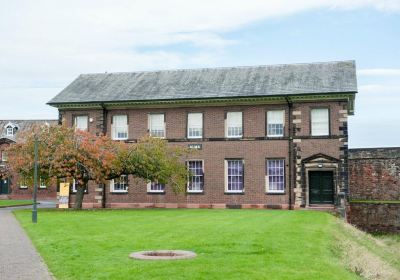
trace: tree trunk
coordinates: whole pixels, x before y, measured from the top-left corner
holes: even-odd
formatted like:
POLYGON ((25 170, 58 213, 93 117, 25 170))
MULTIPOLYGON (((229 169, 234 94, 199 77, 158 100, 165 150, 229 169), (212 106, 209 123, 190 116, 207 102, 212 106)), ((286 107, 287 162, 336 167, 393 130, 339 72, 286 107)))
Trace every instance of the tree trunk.
POLYGON ((76 192, 74 208, 75 210, 79 210, 82 209, 82 204, 86 187, 86 184, 82 186, 80 185, 77 186, 77 192, 76 192))

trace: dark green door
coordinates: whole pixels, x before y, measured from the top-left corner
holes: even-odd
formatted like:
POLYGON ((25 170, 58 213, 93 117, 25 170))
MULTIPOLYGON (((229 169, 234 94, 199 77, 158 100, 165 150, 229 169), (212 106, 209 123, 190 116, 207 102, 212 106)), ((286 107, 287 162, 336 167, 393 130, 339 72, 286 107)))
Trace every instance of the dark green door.
POLYGON ((309 198, 310 196, 309 203, 312 204, 333 204, 334 200, 333 176, 333 172, 329 171, 309 171, 309 198))
POLYGON ((9 181, 8 178, 4 179, 5 178, 1 178, 0 181, 0 194, 7 194, 9 193, 8 184, 9 181))

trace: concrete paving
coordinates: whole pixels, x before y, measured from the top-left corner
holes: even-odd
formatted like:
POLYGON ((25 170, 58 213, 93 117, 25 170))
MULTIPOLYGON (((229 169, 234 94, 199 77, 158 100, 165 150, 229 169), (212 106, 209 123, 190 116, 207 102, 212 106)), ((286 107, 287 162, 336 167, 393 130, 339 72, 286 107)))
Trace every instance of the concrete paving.
MULTIPOLYGON (((32 280, 47 280, 54 279, 48 270, 46 265, 34 247, 32 243, 12 213, 12 210, 19 209, 28 209, 33 207, 31 206, 24 206, 20 207, 0 208, 0 280, 23 280, 27 279, 32 280)), ((41 203, 38 208, 54 208, 56 203, 47 201, 41 203)))

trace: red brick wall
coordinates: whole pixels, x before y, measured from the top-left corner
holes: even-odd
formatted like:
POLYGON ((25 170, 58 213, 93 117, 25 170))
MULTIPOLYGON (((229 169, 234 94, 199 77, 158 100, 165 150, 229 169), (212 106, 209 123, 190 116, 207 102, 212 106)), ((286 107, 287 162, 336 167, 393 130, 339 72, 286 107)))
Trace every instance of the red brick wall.
POLYGON ((370 232, 389 232, 400 233, 400 204, 380 203, 350 203, 347 208, 347 212, 348 222, 365 231, 370 232))
MULTIPOLYGON (((146 135, 148 127, 148 113, 165 113, 166 129, 166 137, 172 145, 179 145, 186 146, 190 143, 202 143, 202 150, 197 152, 192 158, 204 160, 205 181, 203 194, 174 195, 171 189, 167 186, 165 194, 148 194, 145 182, 130 177, 128 194, 110 194, 108 184, 106 190, 106 202, 108 206, 135 207, 166 206, 175 207, 191 205, 197 207, 223 207, 227 204, 240 204, 244 207, 256 206, 287 207, 289 202, 288 191, 288 126, 288 108, 286 104, 268 105, 217 107, 181 108, 127 109, 109 110, 107 118, 107 134, 110 134, 112 115, 127 114, 129 125, 129 139, 137 139, 146 135), (286 192, 282 194, 265 194, 265 158, 284 158, 286 163, 286 192), (224 158, 241 158, 245 160, 244 167, 245 194, 224 194, 224 158), (285 109, 286 113, 285 137, 278 139, 265 139, 266 129, 266 112, 273 109, 285 109), (224 140, 225 113, 229 111, 243 111, 243 126, 244 138, 239 140, 224 140), (204 141, 186 140, 186 121, 188 112, 204 112, 204 141)), ((343 133, 339 128, 339 111, 344 108, 343 102, 325 102, 323 103, 310 103, 294 104, 294 110, 301 111, 301 123, 297 125, 296 137, 303 139, 298 145, 301 149, 301 157, 304 158, 320 153, 339 159, 342 154, 340 149, 344 144, 338 138, 343 137, 343 133), (331 135, 327 137, 310 138, 310 111, 311 107, 330 107, 330 119, 331 135)), ((101 132, 101 110, 89 110, 85 111, 61 111, 64 121, 71 126, 74 114, 86 113, 94 120, 89 126, 89 130, 95 133, 101 132)), ((85 197, 84 202, 87 207, 98 207, 102 205, 94 198, 102 193, 94 190, 99 186, 90 183, 89 193, 85 197)))
POLYGON ((350 189, 350 200, 363 200, 363 203, 350 202, 347 208, 347 217, 349 222, 366 231, 373 232, 400 232, 400 148, 370 148, 368 149, 350 149, 349 153, 350 189), (390 201, 393 203, 385 203, 382 201, 390 201))
POLYGON ((374 149, 356 149, 350 150, 349 160, 350 176, 350 196, 352 199, 371 200, 400 200, 400 148, 378 148, 374 149))

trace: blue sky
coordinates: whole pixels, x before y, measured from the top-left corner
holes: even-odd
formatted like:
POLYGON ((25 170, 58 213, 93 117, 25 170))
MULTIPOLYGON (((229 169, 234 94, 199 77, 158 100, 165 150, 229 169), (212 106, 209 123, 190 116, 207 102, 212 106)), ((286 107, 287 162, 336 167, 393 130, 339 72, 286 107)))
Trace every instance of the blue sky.
POLYGON ((356 114, 350 117, 350 147, 400 146, 400 116, 398 108, 400 104, 400 1, 359 0, 349 1, 340 0, 268 1, 249 0, 245 1, 224 0, 184 1, 179 0, 163 1, 96 1, 96 5, 91 1, 12 1, 0 0, 0 92, 1 102, 0 119, 57 118, 57 110, 44 104, 81 73, 94 72, 107 72, 221 66, 252 65, 326 61, 355 59, 357 64, 359 92, 356 101, 356 114))

